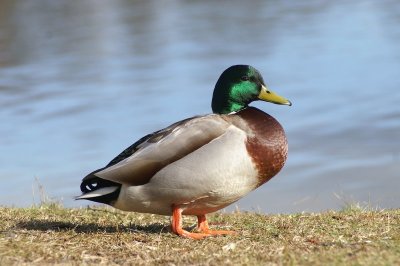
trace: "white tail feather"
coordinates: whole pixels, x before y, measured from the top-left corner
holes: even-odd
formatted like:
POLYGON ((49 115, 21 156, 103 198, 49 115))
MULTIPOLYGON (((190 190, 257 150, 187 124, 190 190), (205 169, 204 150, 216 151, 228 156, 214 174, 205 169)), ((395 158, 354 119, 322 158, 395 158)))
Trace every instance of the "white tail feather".
POLYGON ((114 192, 115 191, 120 187, 116 186, 113 186, 111 187, 107 187, 101 188, 97 190, 83 194, 83 195, 76 197, 76 200, 82 199, 86 199, 103 196, 114 192))

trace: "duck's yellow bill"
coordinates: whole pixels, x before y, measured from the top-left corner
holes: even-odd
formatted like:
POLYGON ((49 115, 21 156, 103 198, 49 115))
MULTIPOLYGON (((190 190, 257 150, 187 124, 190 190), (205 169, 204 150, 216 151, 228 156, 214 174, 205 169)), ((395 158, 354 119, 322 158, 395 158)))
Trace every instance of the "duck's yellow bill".
POLYGON ((258 96, 259 99, 265 101, 277 104, 286 105, 287 105, 291 106, 292 104, 289 100, 281 96, 280 96, 267 88, 265 85, 262 85, 262 88, 259 95, 258 96))

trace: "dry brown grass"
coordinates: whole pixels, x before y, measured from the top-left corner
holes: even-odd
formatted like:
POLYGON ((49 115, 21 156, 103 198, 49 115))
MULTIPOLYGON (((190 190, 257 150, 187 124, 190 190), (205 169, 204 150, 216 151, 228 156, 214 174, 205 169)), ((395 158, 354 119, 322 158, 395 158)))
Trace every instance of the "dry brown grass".
MULTIPOLYGON (((122 212, 108 208, 66 209, 55 205, 30 208, 0 208, 0 265, 21 264, 65 264, 69 265, 94 264, 132 264, 136 265, 147 264, 156 264, 183 265, 188 264, 211 265, 229 264, 264 265, 268 264, 323 265, 329 264, 372 265, 400 265, 400 210, 370 211, 351 208, 340 212, 329 212, 317 214, 268 215, 247 213, 219 214, 210 215, 211 226, 220 228, 233 229, 239 232, 238 236, 216 237, 198 241, 177 237, 169 232, 169 218, 155 215, 122 212)), ((190 230, 195 224, 195 219, 187 217, 185 223, 190 230)))

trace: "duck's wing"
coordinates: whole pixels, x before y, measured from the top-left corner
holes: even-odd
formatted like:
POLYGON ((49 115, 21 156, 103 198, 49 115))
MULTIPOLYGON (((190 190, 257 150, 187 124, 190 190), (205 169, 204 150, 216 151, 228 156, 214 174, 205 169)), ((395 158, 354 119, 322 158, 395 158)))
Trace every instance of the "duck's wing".
MULTIPOLYGON (((106 167, 94 172, 90 174, 93 178, 93 175, 109 181, 130 185, 140 185, 148 183, 152 176, 167 165, 182 158, 223 134, 229 126, 231 124, 218 115, 206 115, 208 116, 195 117, 180 121, 164 129, 145 136, 126 149, 109 163, 106 167)), ((90 178, 89 175, 84 179, 90 178)))

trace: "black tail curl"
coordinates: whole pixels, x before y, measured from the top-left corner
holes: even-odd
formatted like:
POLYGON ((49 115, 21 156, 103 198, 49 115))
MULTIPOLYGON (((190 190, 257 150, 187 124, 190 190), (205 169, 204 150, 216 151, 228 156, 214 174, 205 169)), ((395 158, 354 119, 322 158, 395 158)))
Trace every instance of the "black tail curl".
POLYGON ((121 184, 112 181, 106 180, 96 176, 95 173, 103 169, 99 169, 91 173, 84 178, 80 186, 81 191, 85 194, 85 193, 89 193, 105 187, 118 187, 118 189, 117 189, 111 193, 95 197, 85 198, 88 200, 92 201, 111 205, 118 199, 120 192, 121 188, 121 184))
POLYGON ((115 186, 120 186, 120 184, 116 183, 115 182, 99 178, 94 176, 95 177, 93 177, 89 179, 83 180, 80 186, 81 191, 84 193, 88 193, 96 190, 101 188, 115 186))

